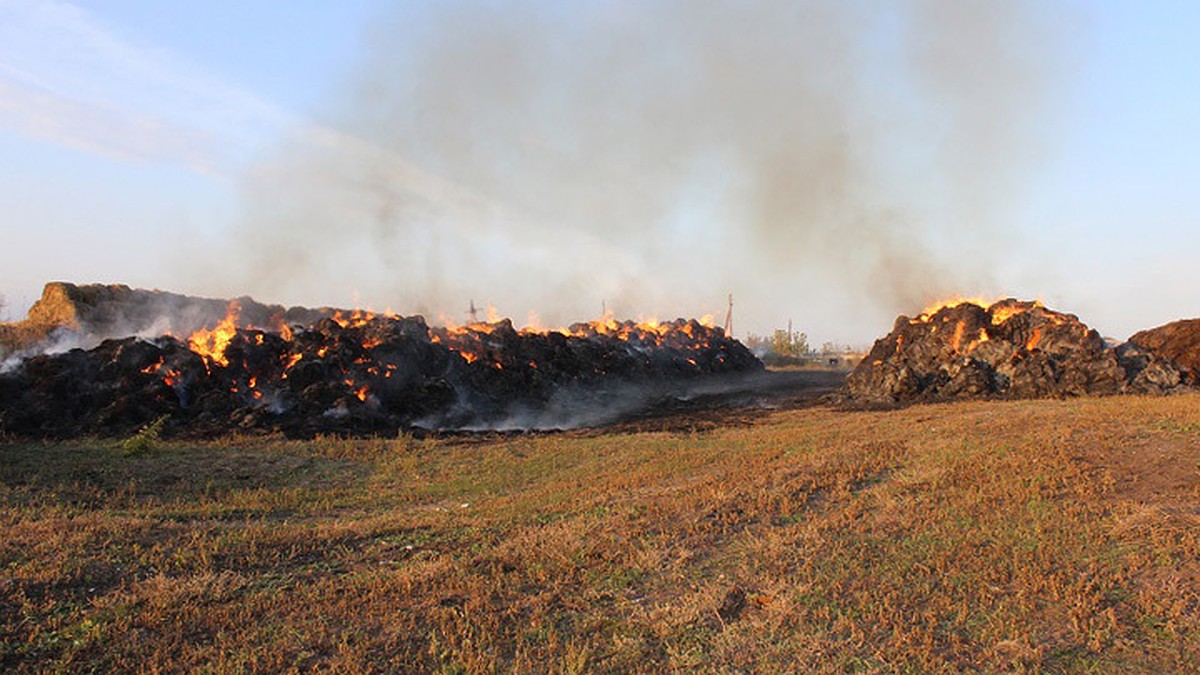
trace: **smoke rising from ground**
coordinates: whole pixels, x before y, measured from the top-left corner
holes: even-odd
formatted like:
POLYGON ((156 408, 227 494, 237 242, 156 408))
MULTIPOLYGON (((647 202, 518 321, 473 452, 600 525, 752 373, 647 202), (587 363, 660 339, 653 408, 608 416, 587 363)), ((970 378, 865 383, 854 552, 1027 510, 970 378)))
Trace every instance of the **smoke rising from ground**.
POLYGON ((912 311, 935 295, 989 290, 988 261, 1003 244, 1005 205, 1032 175, 1044 133, 1059 52, 1047 32, 1055 17, 1041 3, 923 0, 893 3, 762 0, 737 3, 663 2, 437 2, 386 15, 368 31, 361 67, 340 87, 329 112, 341 132, 299 137, 260 163, 247 184, 247 212, 238 247, 248 252, 239 289, 286 302, 339 303, 352 291, 365 304, 462 320, 468 300, 495 305, 520 323, 532 309, 548 324, 597 315, 602 301, 619 314, 665 316, 722 312, 726 291, 735 293, 739 327, 762 331, 793 315, 809 327, 824 313, 827 325, 859 321, 872 334, 897 311, 912 311))

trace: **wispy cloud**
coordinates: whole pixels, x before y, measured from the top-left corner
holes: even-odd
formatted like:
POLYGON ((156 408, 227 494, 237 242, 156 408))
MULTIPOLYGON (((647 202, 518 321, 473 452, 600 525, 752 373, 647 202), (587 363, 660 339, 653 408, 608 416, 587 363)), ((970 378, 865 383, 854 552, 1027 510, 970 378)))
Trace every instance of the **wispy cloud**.
POLYGON ((207 171, 216 170, 223 162, 216 149, 221 144, 200 130, 178 126, 160 117, 87 103, 46 90, 25 86, 18 82, 0 78, 0 126, 26 136, 125 161, 182 161, 194 168, 207 171))
POLYGON ((176 161, 203 172, 240 176, 247 169, 259 170, 279 147, 345 160, 347 166, 362 164, 379 169, 407 192, 444 206, 488 208, 487 198, 432 175, 388 149, 290 112, 157 46, 136 44, 85 10, 62 0, 0 0, 0 127, 31 137, 126 161, 176 161))
POLYGON ((129 161, 178 161, 198 171, 226 174, 236 170, 266 143, 273 142, 299 122, 278 107, 159 48, 136 44, 79 6, 56 0, 0 0, 0 127, 38 139, 129 161))

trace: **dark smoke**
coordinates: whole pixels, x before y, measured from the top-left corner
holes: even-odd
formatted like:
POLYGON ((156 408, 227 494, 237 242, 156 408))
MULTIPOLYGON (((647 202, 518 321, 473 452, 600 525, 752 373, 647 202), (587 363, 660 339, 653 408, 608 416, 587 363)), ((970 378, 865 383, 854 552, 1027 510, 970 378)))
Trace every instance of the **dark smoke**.
POLYGON ((550 324, 598 314, 602 299, 620 315, 721 313, 726 291, 736 294, 741 328, 765 330, 792 312, 815 332, 870 335, 899 310, 912 311, 934 295, 993 291, 987 271, 1004 246, 1005 207, 1034 174, 1062 54, 1049 30, 1060 17, 1044 3, 931 0, 884 2, 754 0, 747 2, 432 2, 394 12, 369 29, 360 68, 339 88, 327 113, 341 133, 302 134, 261 164, 247 186, 248 212, 238 248, 251 251, 237 290, 289 302, 345 304, 354 291, 365 304, 460 319, 469 299, 492 303, 519 321, 534 309, 550 324))

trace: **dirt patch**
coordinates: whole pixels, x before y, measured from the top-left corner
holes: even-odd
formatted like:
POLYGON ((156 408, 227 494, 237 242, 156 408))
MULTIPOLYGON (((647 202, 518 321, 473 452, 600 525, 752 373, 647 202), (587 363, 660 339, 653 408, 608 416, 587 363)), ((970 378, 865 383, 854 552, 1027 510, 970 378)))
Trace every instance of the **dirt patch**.
POLYGON ((1200 504, 1196 501, 1200 493, 1200 443, 1195 436, 1189 438, 1167 432, 1150 438, 1121 443, 1090 444, 1089 450, 1081 456, 1081 461, 1103 474, 1102 480, 1108 485, 1107 498, 1160 508, 1172 512, 1200 515, 1200 504))

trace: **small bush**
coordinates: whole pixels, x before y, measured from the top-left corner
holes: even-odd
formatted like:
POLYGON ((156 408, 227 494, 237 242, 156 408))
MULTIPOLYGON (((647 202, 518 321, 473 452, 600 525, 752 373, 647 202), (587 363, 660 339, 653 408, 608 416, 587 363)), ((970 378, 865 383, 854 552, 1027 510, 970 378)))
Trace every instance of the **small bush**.
POLYGON ((125 456, 134 456, 144 454, 157 447, 159 442, 162 429, 170 415, 163 415, 141 427, 135 434, 121 441, 118 445, 125 456))

